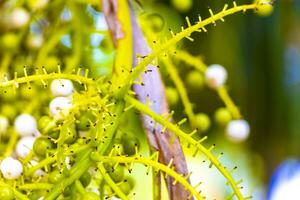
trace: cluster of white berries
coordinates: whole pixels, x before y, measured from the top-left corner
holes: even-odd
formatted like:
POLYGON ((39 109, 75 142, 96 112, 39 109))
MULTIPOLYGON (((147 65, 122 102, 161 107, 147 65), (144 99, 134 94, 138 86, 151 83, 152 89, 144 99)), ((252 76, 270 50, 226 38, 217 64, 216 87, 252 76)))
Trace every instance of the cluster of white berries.
MULTIPOLYGON (((228 123, 226 130, 226 134, 229 139, 234 142, 241 142, 247 139, 249 135, 250 131, 250 129, 249 125, 247 121, 242 119, 240 120, 233 120, 228 123)), ((227 79, 228 75, 226 69, 222 66, 218 64, 213 64, 208 67, 205 73, 206 82, 209 87, 213 89, 216 89, 224 85, 227 79)))
POLYGON ((21 137, 16 146, 16 153, 18 157, 24 158, 29 154, 33 147, 33 142, 34 144, 35 139, 39 134, 37 127, 37 123, 35 118, 32 116, 28 114, 20 114, 15 120, 14 124, 15 130, 21 137))
MULTIPOLYGON (((30 152, 33 148, 34 143, 36 138, 39 134, 37 126, 37 121, 32 115, 23 113, 16 117, 14 123, 14 127, 17 134, 21 137, 18 142, 15 150, 16 154, 19 158, 24 159, 30 152)), ((68 113, 68 111, 72 105, 70 96, 72 95, 74 89, 73 84, 70 80, 64 79, 58 79, 52 81, 51 86, 51 94, 56 97, 51 101, 49 106, 50 112, 54 118, 59 119, 68 113)), ((18 160, 12 157, 7 157, 2 160, 0 166, 0 170, 4 178, 9 179, 17 179, 21 175, 23 171, 23 167, 22 163, 18 160)), ((9 123, 7 117, 0 116, 0 134, 5 133, 7 130, 9 123)), ((41 170, 38 170, 35 174, 39 176, 45 173, 41 170)), ((35 160, 30 161, 30 165, 36 165, 37 163, 35 160)), ((69 163, 69 158, 66 158, 66 163, 69 163)))
POLYGON ((73 84, 70 80, 64 79, 57 79, 52 81, 51 85, 51 89, 52 95, 56 97, 51 101, 49 106, 51 115, 57 119, 60 119, 64 117, 64 116, 68 114, 69 110, 72 106, 72 101, 70 97, 72 95, 74 88, 73 84))

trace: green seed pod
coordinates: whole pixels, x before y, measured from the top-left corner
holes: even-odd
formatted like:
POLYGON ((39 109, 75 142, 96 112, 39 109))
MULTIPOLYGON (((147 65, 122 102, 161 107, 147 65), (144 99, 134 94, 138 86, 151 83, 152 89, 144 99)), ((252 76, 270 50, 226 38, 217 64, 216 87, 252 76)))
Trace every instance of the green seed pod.
POLYGON ((217 123, 222 126, 224 126, 228 124, 232 119, 232 118, 231 114, 227 108, 219 108, 215 113, 214 118, 216 122, 217 123))
POLYGON ((166 90, 166 94, 167 100, 170 105, 173 105, 177 104, 177 103, 179 99, 179 97, 178 93, 176 89, 171 87, 167 87, 166 90))
POLYGON ((27 85, 22 85, 20 88, 20 93, 22 98, 26 99, 30 99, 35 96, 37 96, 37 90, 35 86, 33 85, 32 84, 29 88, 27 85))
POLYGON ((80 177, 80 181, 84 187, 88 186, 90 184, 91 180, 91 174, 87 171, 80 177))
POLYGON ((158 14, 154 13, 150 14, 148 14, 147 17, 147 25, 149 25, 154 32, 160 32, 163 28, 165 23, 163 18, 158 14))
POLYGON ((172 0, 171 2, 174 7, 179 11, 182 12, 186 12, 190 10, 193 4, 193 0, 172 0))
POLYGON ((18 36, 14 33, 6 33, 8 34, 4 34, 1 39, 1 43, 4 49, 11 50, 16 48, 18 44, 18 36))
POLYGON ((1 88, 0 91, 0 95, 3 100, 9 102, 14 101, 17 97, 17 93, 12 89, 14 88, 9 87, 7 88, 1 88))
POLYGON ((75 126, 70 126, 72 127, 69 127, 67 135, 65 139, 65 143, 70 144, 74 143, 75 142, 78 135, 76 131, 75 126))
POLYGON ((122 183, 118 185, 122 192, 126 195, 128 195, 131 191, 133 188, 132 186, 126 178, 122 183))
POLYGON ((193 70, 195 71, 192 71, 187 74, 186 81, 188 86, 194 89, 199 89, 203 87, 205 83, 205 81, 203 76, 200 72, 193 70))
POLYGON ((116 166, 118 167, 114 167, 112 166, 107 169, 110 176, 115 183, 119 183, 119 182, 123 181, 125 172, 124 167, 120 165, 116 166))
POLYGON ((136 137, 125 134, 122 137, 122 142, 124 153, 130 156, 133 155, 135 155, 136 151, 136 146, 138 150, 139 148, 139 141, 136 137))
POLYGON ((53 121, 52 118, 46 115, 44 116, 43 116, 39 119, 38 124, 38 130, 39 130, 41 134, 45 135, 49 133, 50 130, 54 127, 55 127, 55 123, 53 122, 51 121, 53 121))
POLYGON ((58 171, 59 170, 55 170, 53 171, 48 175, 48 179, 50 183, 54 184, 60 181, 64 178, 63 174, 58 171))
POLYGON ((18 111, 16 110, 18 109, 13 108, 15 107, 9 104, 4 104, 3 106, 2 104, 1 110, 1 114, 5 116, 11 120, 12 121, 14 120, 16 116, 18 111))
POLYGON ((33 149, 36 154, 40 156, 45 156, 48 150, 53 148, 54 144, 53 145, 52 141, 47 138, 43 137, 40 137, 36 139, 33 146, 33 149))
POLYGON ((209 129, 210 125, 210 121, 209 117, 205 114, 204 113, 200 113, 195 116, 195 120, 194 122, 196 127, 200 129, 202 131, 207 131, 209 129))
POLYGON ((59 131, 50 131, 49 136, 54 139, 58 139, 60 134, 59 131))
POLYGON ((80 113, 80 116, 78 118, 78 123, 76 123, 76 126, 78 130, 82 131, 86 131, 90 129, 90 123, 89 121, 93 122, 94 120, 95 122, 95 117, 91 112, 87 111, 87 112, 80 113))
POLYGON ((6 186, 1 186, 0 189, 0 199, 3 200, 13 200, 15 196, 14 197, 14 192, 10 187, 6 186))

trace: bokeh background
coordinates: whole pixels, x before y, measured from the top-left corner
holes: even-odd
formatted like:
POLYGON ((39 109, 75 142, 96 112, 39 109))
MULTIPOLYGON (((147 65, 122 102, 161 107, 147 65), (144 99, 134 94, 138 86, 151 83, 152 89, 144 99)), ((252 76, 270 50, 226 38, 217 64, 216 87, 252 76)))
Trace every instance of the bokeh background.
MULTIPOLYGON (((270 177, 278 165, 285 160, 290 158, 297 159, 300 155, 300 125, 299 121, 300 105, 300 0, 279 0, 273 2, 274 8, 270 15, 262 17, 251 11, 244 14, 240 13, 227 17, 225 23, 218 21, 216 26, 210 26, 208 32, 194 34, 195 42, 186 40, 179 45, 194 55, 201 56, 207 65, 217 63, 226 67, 229 75, 228 84, 229 92, 240 109, 244 117, 249 123, 251 127, 251 133, 249 139, 241 143, 232 143, 225 136, 223 131, 213 125, 207 133, 213 142, 228 155, 224 162, 232 165, 237 164, 240 169, 237 176, 245 176, 247 186, 256 199, 264 199, 270 182, 270 177)), ((74 0, 66 2, 61 0, 31 0, 23 1, 12 0, 8 1, 0 1, 0 35, 1 39, 0 54, 0 72, 2 77, 6 70, 11 74, 16 70, 21 76, 25 65, 31 74, 36 66, 45 66, 49 71, 53 71, 59 62, 66 71, 71 71, 75 67, 88 67, 95 76, 109 74, 112 68, 114 52, 101 10, 101 2, 94 0, 74 0), (13 24, 10 17, 15 8, 23 9, 27 14, 28 22, 22 25, 13 24)), ((184 23, 186 15, 193 22, 197 21, 199 13, 203 19, 209 16, 209 7, 214 11, 222 10, 224 3, 232 4, 231 0, 212 1, 208 0, 149 0, 137 1, 131 0, 138 14, 146 12, 159 17, 162 28, 156 33, 163 36, 170 27, 176 33, 184 23)), ((195 106, 195 112, 206 112, 212 119, 216 109, 223 106, 216 93, 206 88, 195 91, 189 91, 189 95, 195 106)), ((215 175, 198 168, 196 163, 192 169, 206 175, 205 179, 215 175)), ((2 112, 6 108, 6 99, 2 96, 0 101, 2 112)), ((182 111, 182 105, 176 105, 173 109, 182 111)), ((250 1, 237 1, 238 4, 251 3, 250 1)), ((186 75, 185 70, 181 70, 182 79, 186 75)), ((214 193, 213 182, 210 193, 214 193)), ((13 20, 18 21, 22 15, 13 20)))

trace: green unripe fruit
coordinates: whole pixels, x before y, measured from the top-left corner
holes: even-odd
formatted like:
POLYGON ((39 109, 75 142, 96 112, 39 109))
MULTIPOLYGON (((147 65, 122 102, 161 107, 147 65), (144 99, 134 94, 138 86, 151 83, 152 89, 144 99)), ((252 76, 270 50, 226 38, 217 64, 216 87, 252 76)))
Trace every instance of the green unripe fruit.
POLYGON ((47 138, 43 137, 40 137, 36 139, 33 146, 33 149, 36 154, 40 156, 45 156, 48 150, 53 148, 53 145, 52 141, 47 138))
POLYGON ((263 17, 271 15, 273 11, 272 0, 256 0, 254 1, 260 5, 256 8, 258 9, 256 10, 258 15, 263 17))
POLYGON ((147 15, 147 17, 148 23, 151 28, 154 32, 158 32, 162 30, 164 26, 164 22, 163 18, 158 14, 155 13, 147 15))
POLYGON ((77 129, 81 131, 85 131, 89 130, 90 126, 90 120, 92 123, 95 119, 95 116, 90 112, 84 112, 83 114, 82 112, 78 118, 78 123, 76 125, 77 129))
POLYGON ((84 199, 87 200, 100 200, 100 198, 96 193, 92 192, 88 192, 84 194, 84 199))
POLYGON ((5 105, 2 105, 1 112, 1 114, 5 116, 11 120, 13 121, 15 118, 17 114, 17 109, 16 109, 11 105, 7 104, 3 104, 5 105))
POLYGON ((123 181, 125 172, 124 167, 120 165, 116 166, 118 167, 109 166, 109 168, 107 170, 110 176, 115 183, 119 183, 119 182, 123 181))
POLYGON ((222 126, 224 126, 228 124, 232 119, 232 118, 231 114, 227 108, 219 108, 215 113, 214 117, 216 122, 217 123, 222 126))
POLYGON ((203 75, 200 72, 196 71, 192 71, 187 74, 186 81, 188 86, 195 89, 199 89, 202 88, 205 82, 203 75))
POLYGON ((74 126, 70 126, 72 127, 69 127, 66 138, 65 139, 65 143, 70 144, 74 143, 75 142, 78 135, 77 134, 76 130, 74 126))
POLYGON ((48 116, 42 116, 38 121, 38 130, 39 130, 41 134, 46 135, 54 126, 55 128, 55 124, 56 123, 52 122, 52 118, 48 116))
POLYGON ((35 96, 37 96, 37 92, 36 87, 32 85, 29 87, 26 85, 24 85, 20 87, 20 92, 21 96, 25 99, 30 99, 35 96))
POLYGON ((18 44, 18 36, 16 34, 12 33, 8 33, 4 35, 3 35, 1 39, 1 43, 2 43, 4 49, 11 50, 16 48, 18 44))
POLYGON ((136 148, 139 149, 139 141, 136 137, 125 134, 122 137, 122 142, 124 153, 130 156, 136 154, 136 148))
POLYGON ((179 99, 179 97, 178 93, 176 89, 171 87, 167 87, 166 90, 166 94, 167 100, 170 105, 173 105, 177 104, 177 103, 179 99))
POLYGON ((0 199, 3 200, 13 200, 14 198, 14 192, 10 187, 6 186, 1 186, 0 189, 0 199))
POLYGON ((16 99, 17 95, 17 93, 12 89, 14 88, 9 87, 7 88, 1 88, 0 91, 1 92, 0 95, 3 100, 6 101, 10 102, 16 99))
POLYGON ((209 118, 206 114, 202 113, 200 113, 195 116, 195 120, 194 122, 196 127, 200 129, 202 131, 207 131, 209 129, 211 122, 210 124, 210 120, 209 118))
POLYGON ((132 186, 129 182, 130 181, 125 180, 120 184, 118 185, 121 191, 126 195, 128 195, 131 191, 133 187, 132 186))
POLYGON ((193 0, 172 0, 171 2, 174 7, 179 11, 182 12, 186 12, 190 10, 192 6, 193 2, 193 0))
POLYGON ((53 171, 48 175, 48 179, 50 183, 54 184, 60 181, 64 178, 63 174, 58 171, 59 170, 55 170, 53 171))
POLYGON ((50 137, 54 139, 58 139, 60 134, 59 131, 51 131, 49 134, 50 137))
POLYGON ((88 186, 90 184, 91 180, 91 176, 89 172, 87 171, 80 177, 80 181, 84 187, 88 186))

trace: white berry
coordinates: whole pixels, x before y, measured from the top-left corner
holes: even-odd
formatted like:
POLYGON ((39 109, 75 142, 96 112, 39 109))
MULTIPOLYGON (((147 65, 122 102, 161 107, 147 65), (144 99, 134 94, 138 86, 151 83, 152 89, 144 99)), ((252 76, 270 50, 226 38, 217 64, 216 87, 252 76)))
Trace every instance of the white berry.
POLYGON ((23 170, 23 166, 21 162, 11 157, 8 157, 3 160, 2 161, 0 165, 0 169, 5 179, 16 179, 22 174, 23 170))
POLYGON ((225 81, 226 83, 227 77, 227 73, 226 69, 222 66, 217 64, 213 64, 208 67, 205 73, 206 82, 209 87, 214 89, 219 87, 223 85, 224 85, 225 81))
POLYGON ((36 34, 28 36, 27 41, 27 46, 32 49, 36 49, 40 48, 43 44, 44 40, 43 36, 40 34, 36 34))
POLYGON ((13 27, 18 28, 22 27, 28 23, 30 17, 28 12, 23 8, 17 8, 13 10, 10 16, 10 23, 11 23, 13 27))
POLYGON ((0 116, 0 135, 5 133, 7 130, 9 123, 9 122, 7 118, 3 116, 0 116))
POLYGON ((227 125, 227 129, 226 130, 228 138, 234 142, 241 142, 247 139, 249 135, 250 131, 250 128, 248 122, 245 120, 233 120, 227 125))
POLYGON ((29 154, 33 147, 34 141, 35 141, 35 137, 31 136, 27 136, 22 138, 21 138, 17 144, 16 148, 16 152, 19 157, 24 158, 29 154))
POLYGON ((16 118, 14 123, 15 129, 18 134, 22 136, 27 136, 35 134, 37 134, 37 124, 36 119, 32 116, 28 114, 21 114, 16 118))
POLYGON ((69 110, 71 107, 72 106, 71 99, 64 97, 56 97, 51 101, 49 106, 50 110, 50 112, 54 117, 58 119, 62 119, 64 116, 68 115, 69 111, 69 110))
POLYGON ((57 80, 53 80, 51 84, 51 91, 54 96, 68 96, 72 94, 73 90, 73 84, 70 80, 66 79, 55 79, 57 80))

